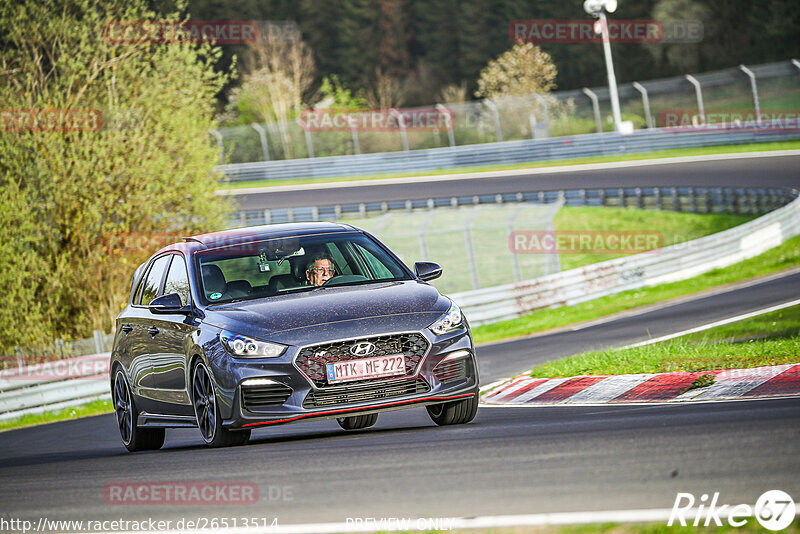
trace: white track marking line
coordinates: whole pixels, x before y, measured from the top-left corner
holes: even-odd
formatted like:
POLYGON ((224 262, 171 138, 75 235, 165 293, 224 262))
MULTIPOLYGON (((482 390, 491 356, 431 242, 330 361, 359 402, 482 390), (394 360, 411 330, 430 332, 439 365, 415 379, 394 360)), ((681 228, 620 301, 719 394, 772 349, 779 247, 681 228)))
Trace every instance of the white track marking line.
POLYGON ((276 192, 362 187, 460 180, 481 179, 485 178, 563 173, 672 164, 771 157, 792 156, 800 155, 800 150, 769 151, 703 155, 616 162, 611 162, 509 170, 422 176, 366 180, 357 180, 288 185, 230 189, 221 189, 214 192, 218 196, 235 196, 276 192))
POLYGON ((648 345, 694 333, 746 319, 797 305, 800 305, 800 299, 781 304, 768 307, 751 312, 726 319, 710 323, 697 327, 679 332, 620 347, 618 350, 623 350, 648 345))
MULTIPOLYGON (((623 510, 552 513, 466 517, 370 517, 369 523, 363 520, 367 518, 352 518, 348 521, 340 522, 297 524, 279 524, 274 527, 241 527, 224 529, 227 533, 236 534, 264 533, 279 534, 326 534, 356 532, 368 532, 401 530, 406 531, 422 531, 434 529, 445 530, 537 526, 575 525, 602 523, 649 523, 662 522, 666 525, 674 510, 667 508, 655 509, 623 510), (362 520, 356 524, 356 519, 362 520)), ((690 526, 700 512, 697 507, 683 512, 682 516, 690 526)), ((187 530, 162 530, 160 534, 185 534, 187 530)), ((730 511, 722 510, 715 515, 722 520, 727 520, 730 511)), ((199 529, 192 532, 203 533, 216 532, 209 529, 199 529)), ((707 512, 699 517, 702 525, 707 512)), ((117 531, 113 534, 129 534, 117 531)))
POLYGON ((561 404, 566 404, 588 402, 606 402, 614 399, 653 377, 657 375, 653 374, 629 374, 623 375, 611 376, 590 386, 570 397, 561 401, 561 404))

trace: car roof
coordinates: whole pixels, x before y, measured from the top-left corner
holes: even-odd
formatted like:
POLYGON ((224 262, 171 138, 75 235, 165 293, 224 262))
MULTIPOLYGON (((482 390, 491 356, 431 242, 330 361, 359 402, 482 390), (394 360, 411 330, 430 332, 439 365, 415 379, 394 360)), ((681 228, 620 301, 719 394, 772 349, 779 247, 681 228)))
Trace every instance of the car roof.
POLYGON ((184 242, 172 244, 159 250, 157 254, 172 250, 178 250, 186 252, 215 248, 222 245, 233 245, 281 237, 310 235, 322 233, 337 233, 359 231, 355 227, 346 224, 329 222, 303 222, 299 223, 291 223, 273 224, 233 229, 196 235, 184 238, 184 242))

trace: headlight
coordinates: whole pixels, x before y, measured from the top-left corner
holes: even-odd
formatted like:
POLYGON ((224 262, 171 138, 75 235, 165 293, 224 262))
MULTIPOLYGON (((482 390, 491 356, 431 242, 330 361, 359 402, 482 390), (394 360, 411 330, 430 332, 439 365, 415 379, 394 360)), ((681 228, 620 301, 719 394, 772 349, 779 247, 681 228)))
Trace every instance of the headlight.
POLYGON ((220 334, 220 339, 224 347, 233 355, 237 357, 250 358, 256 358, 265 357, 270 358, 279 356, 288 348, 284 345, 258 340, 223 330, 220 334))
POLYGON ((440 335, 463 328, 464 324, 463 316, 460 309, 456 304, 451 302, 451 305, 446 314, 445 314, 432 324, 429 327, 435 334, 440 335))

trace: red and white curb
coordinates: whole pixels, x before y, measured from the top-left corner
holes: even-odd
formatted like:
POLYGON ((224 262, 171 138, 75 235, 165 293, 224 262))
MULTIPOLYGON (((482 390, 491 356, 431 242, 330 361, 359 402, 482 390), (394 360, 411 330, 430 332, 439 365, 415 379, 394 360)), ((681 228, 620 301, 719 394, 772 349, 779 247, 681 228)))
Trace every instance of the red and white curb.
POLYGON ((790 396, 800 396, 800 363, 742 369, 719 370, 696 372, 680 372, 649 374, 582 376, 549 379, 520 375, 503 382, 483 395, 480 401, 486 405, 536 405, 677 402, 748 399, 790 396), (713 383, 709 386, 690 388, 695 381, 703 375, 713 375, 713 383))

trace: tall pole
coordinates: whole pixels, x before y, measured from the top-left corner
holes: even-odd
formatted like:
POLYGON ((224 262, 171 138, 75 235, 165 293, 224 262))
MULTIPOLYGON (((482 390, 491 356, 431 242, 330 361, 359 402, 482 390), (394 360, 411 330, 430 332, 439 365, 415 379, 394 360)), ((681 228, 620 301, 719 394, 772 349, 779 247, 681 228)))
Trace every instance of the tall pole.
POLYGON ((617 89, 617 84, 613 66, 613 62, 610 45, 610 38, 607 23, 607 19, 605 11, 599 11, 599 18, 601 28, 603 45, 608 77, 610 98, 612 107, 612 113, 616 131, 620 132, 621 128, 620 126, 622 121, 620 111, 619 99, 617 89))

